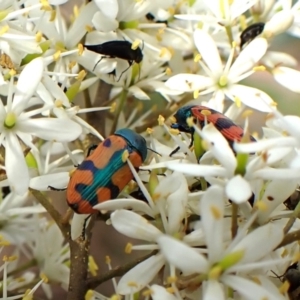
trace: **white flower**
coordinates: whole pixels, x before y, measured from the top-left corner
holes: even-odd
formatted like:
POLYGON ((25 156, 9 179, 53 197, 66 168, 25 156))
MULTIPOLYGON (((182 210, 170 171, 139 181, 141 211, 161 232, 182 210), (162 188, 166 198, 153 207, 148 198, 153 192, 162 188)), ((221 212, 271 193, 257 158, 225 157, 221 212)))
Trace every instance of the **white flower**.
MULTIPOLYGON (((63 288, 67 288, 69 281, 69 274, 70 270, 66 263, 70 256, 69 251, 69 246, 65 243, 64 238, 62 234, 57 225, 53 224, 41 223, 40 221, 40 226, 35 227, 35 240, 29 244, 33 252, 33 256, 37 261, 39 269, 40 274, 44 274, 51 280, 61 283, 63 288)), ((43 284, 42 286, 46 295, 50 296, 52 292, 49 285, 43 284)))
POLYGON ((264 280, 264 284, 258 285, 251 280, 247 279, 247 274, 251 271, 258 269, 260 265, 264 268, 272 268, 275 262, 263 259, 280 243, 283 237, 283 232, 280 227, 273 224, 268 224, 246 234, 249 225, 252 223, 253 219, 245 227, 241 229, 237 235, 229 245, 225 246, 222 230, 224 219, 224 204, 222 198, 222 189, 216 186, 209 188, 205 196, 201 199, 200 206, 202 226, 208 250, 208 257, 206 257, 196 250, 191 248, 185 244, 168 236, 163 235, 158 238, 158 242, 164 255, 171 265, 176 267, 183 271, 184 275, 195 274, 201 274, 198 284, 202 281, 204 299, 226 299, 223 285, 231 287, 241 295, 247 295, 247 299, 251 299, 256 300, 264 297, 272 299, 285 299, 266 277, 261 276, 264 280), (268 243, 264 243, 267 239, 268 243), (259 243, 260 247, 256 247, 259 243))
POLYGON ((262 38, 256 38, 243 49, 232 65, 235 49, 233 46, 225 68, 223 66, 217 46, 211 36, 203 30, 195 30, 194 37, 195 44, 205 64, 200 61, 200 64, 206 73, 206 76, 193 74, 179 74, 174 76, 167 80, 166 85, 170 88, 185 92, 199 92, 201 95, 213 93, 212 98, 207 105, 221 112, 223 111, 225 96, 233 101, 237 100, 250 107, 265 112, 271 112, 269 105, 273 105, 273 100, 264 92, 253 87, 248 87, 237 83, 254 73, 254 67, 266 52, 268 44, 266 40, 262 38))
POLYGON ((28 195, 19 196, 14 193, 10 193, 1 201, 0 208, 0 218, 1 228, 0 232, 2 237, 6 240, 15 245, 21 245, 25 242, 31 241, 35 237, 33 232, 36 226, 36 219, 31 216, 34 214, 38 214, 46 212, 44 208, 40 205, 33 205, 27 206, 29 201, 28 195))
POLYGON ((0 100, 0 143, 4 144, 6 152, 5 159, 5 166, 9 182, 12 188, 20 195, 24 194, 27 190, 29 183, 29 172, 24 158, 23 151, 19 142, 18 138, 27 146, 36 150, 35 146, 32 142, 32 136, 39 137, 46 140, 54 140, 62 142, 67 142, 75 139, 81 134, 81 127, 74 122, 67 119, 45 118, 30 118, 33 116, 40 113, 41 109, 36 109, 27 112, 23 110, 27 108, 30 99, 35 92, 38 85, 42 77, 44 66, 43 58, 36 58, 26 65, 19 77, 15 91, 12 80, 10 87, 10 92, 6 108, 0 100), (12 92, 15 93, 12 99, 12 92))
MULTIPOLYGON (((130 250, 154 250, 158 248, 156 242, 157 238, 163 234, 161 230, 166 233, 173 235, 183 234, 183 226, 182 221, 186 215, 187 193, 188 193, 186 179, 180 174, 175 172, 171 175, 162 179, 156 188, 154 193, 155 203, 150 199, 148 205, 139 200, 131 199, 118 199, 104 202, 93 207, 95 209, 104 210, 115 210, 111 215, 111 221, 113 226, 116 230, 129 237, 146 241, 151 243, 143 245, 131 245, 130 250), (153 218, 160 219, 162 225, 160 229, 156 227, 156 223, 152 224, 145 218, 134 212, 122 209, 116 210, 118 208, 128 208, 129 206, 138 212, 143 212, 153 218)), ((139 264, 124 275, 120 280, 117 287, 117 292, 123 295, 135 293, 151 282, 165 263, 165 261, 160 253, 158 253, 139 264)))

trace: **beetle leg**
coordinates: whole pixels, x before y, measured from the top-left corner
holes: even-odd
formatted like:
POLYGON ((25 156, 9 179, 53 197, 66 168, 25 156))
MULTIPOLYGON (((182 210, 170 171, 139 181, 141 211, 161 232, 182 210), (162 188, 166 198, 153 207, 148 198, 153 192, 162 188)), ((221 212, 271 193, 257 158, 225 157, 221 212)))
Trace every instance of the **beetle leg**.
POLYGON ((95 150, 98 146, 99 145, 93 144, 95 145, 91 145, 88 149, 87 153, 87 157, 90 156, 91 152, 95 150))
POLYGON ((59 189, 51 186, 48 186, 48 189, 55 191, 64 191, 68 188, 63 188, 59 189))
POLYGON ((86 217, 83 224, 82 233, 82 240, 85 240, 85 231, 87 226, 87 222, 90 218, 92 215, 91 213, 87 218, 86 217))
POLYGON ((124 73, 130 68, 133 62, 134 61, 130 60, 128 61, 129 65, 124 71, 123 70, 118 80, 117 81, 118 83, 124 73))
POLYGON ((169 155, 169 157, 173 157, 171 156, 173 155, 179 151, 180 149, 179 145, 178 147, 173 150, 169 155))
POLYGON ((107 58, 110 56, 101 56, 101 57, 97 62, 93 69, 93 72, 97 66, 101 61, 103 58, 107 58))

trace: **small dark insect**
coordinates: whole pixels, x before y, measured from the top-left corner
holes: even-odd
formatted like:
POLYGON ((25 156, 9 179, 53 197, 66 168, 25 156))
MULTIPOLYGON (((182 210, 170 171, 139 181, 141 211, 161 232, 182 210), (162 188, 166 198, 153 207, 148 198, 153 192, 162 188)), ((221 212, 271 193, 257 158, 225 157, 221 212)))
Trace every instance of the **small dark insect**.
POLYGON ((281 282, 288 281, 289 283, 288 293, 290 298, 291 299, 299 299, 300 285, 300 272, 298 264, 298 262, 296 262, 289 266, 283 275, 279 276, 274 272, 272 270, 272 272, 281 282))
MULTIPOLYGON (((171 125, 171 128, 176 129, 182 132, 191 133, 191 142, 189 146, 190 147, 192 146, 194 141, 193 138, 194 132, 194 128, 189 126, 187 123, 187 119, 192 116, 196 124, 198 121, 201 128, 205 125, 206 121, 213 124, 227 140, 231 148, 232 148, 234 142, 236 141, 240 142, 244 134, 244 130, 240 126, 236 125, 233 121, 221 113, 217 111, 207 107, 198 105, 190 105, 180 108, 174 115, 176 122, 171 125)), ((181 149, 178 147, 170 153, 170 157, 181 149)), ((250 140, 254 142, 257 141, 250 135, 250 140)))
POLYGON ((89 50, 103 55, 100 59, 96 64, 94 68, 95 71, 96 66, 100 63, 103 58, 117 58, 122 59, 127 61, 129 65, 129 67, 124 70, 117 81, 119 81, 123 74, 124 73, 131 67, 134 62, 136 63, 140 63, 143 59, 143 55, 142 51, 139 47, 135 49, 132 49, 132 45, 130 42, 122 40, 114 40, 116 41, 111 41, 96 45, 83 45, 89 50))
POLYGON ((265 23, 260 22, 252 24, 248 27, 241 33, 240 38, 241 39, 240 48, 242 49, 244 45, 250 42, 256 37, 263 32, 265 24, 265 23))

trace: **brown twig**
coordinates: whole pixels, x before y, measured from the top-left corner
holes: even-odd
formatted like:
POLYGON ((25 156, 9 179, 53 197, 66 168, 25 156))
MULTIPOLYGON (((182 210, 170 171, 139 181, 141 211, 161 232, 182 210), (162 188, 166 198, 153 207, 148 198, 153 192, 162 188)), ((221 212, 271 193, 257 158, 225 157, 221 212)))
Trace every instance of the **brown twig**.
POLYGON ((38 201, 46 210, 48 212, 55 222, 60 229, 65 238, 69 238, 70 232, 70 226, 68 223, 62 222, 62 217, 61 215, 54 207, 49 201, 45 195, 39 191, 31 188, 29 188, 29 190, 32 194, 38 201))
POLYGON ((286 234, 284 238, 280 244, 278 245, 276 249, 280 248, 281 247, 285 246, 292 243, 293 242, 300 240, 300 230, 296 230, 296 231, 286 234))

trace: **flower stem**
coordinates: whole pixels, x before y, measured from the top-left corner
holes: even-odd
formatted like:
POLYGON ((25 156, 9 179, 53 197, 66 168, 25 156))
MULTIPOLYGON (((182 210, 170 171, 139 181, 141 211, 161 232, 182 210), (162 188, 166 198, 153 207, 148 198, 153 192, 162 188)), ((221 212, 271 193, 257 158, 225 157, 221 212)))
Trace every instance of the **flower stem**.
POLYGON ((232 213, 231 228, 232 238, 233 240, 236 235, 238 230, 237 217, 238 219, 238 206, 234 203, 232 203, 232 213))
POLYGON ((232 33, 231 26, 225 26, 225 28, 228 38, 230 45, 232 45, 233 41, 234 41, 232 33))
POLYGON ((127 98, 128 92, 127 90, 123 89, 123 90, 120 95, 120 100, 113 123, 111 131, 111 133, 112 135, 115 131, 117 127, 117 122, 118 124, 119 117, 122 111, 127 98))

